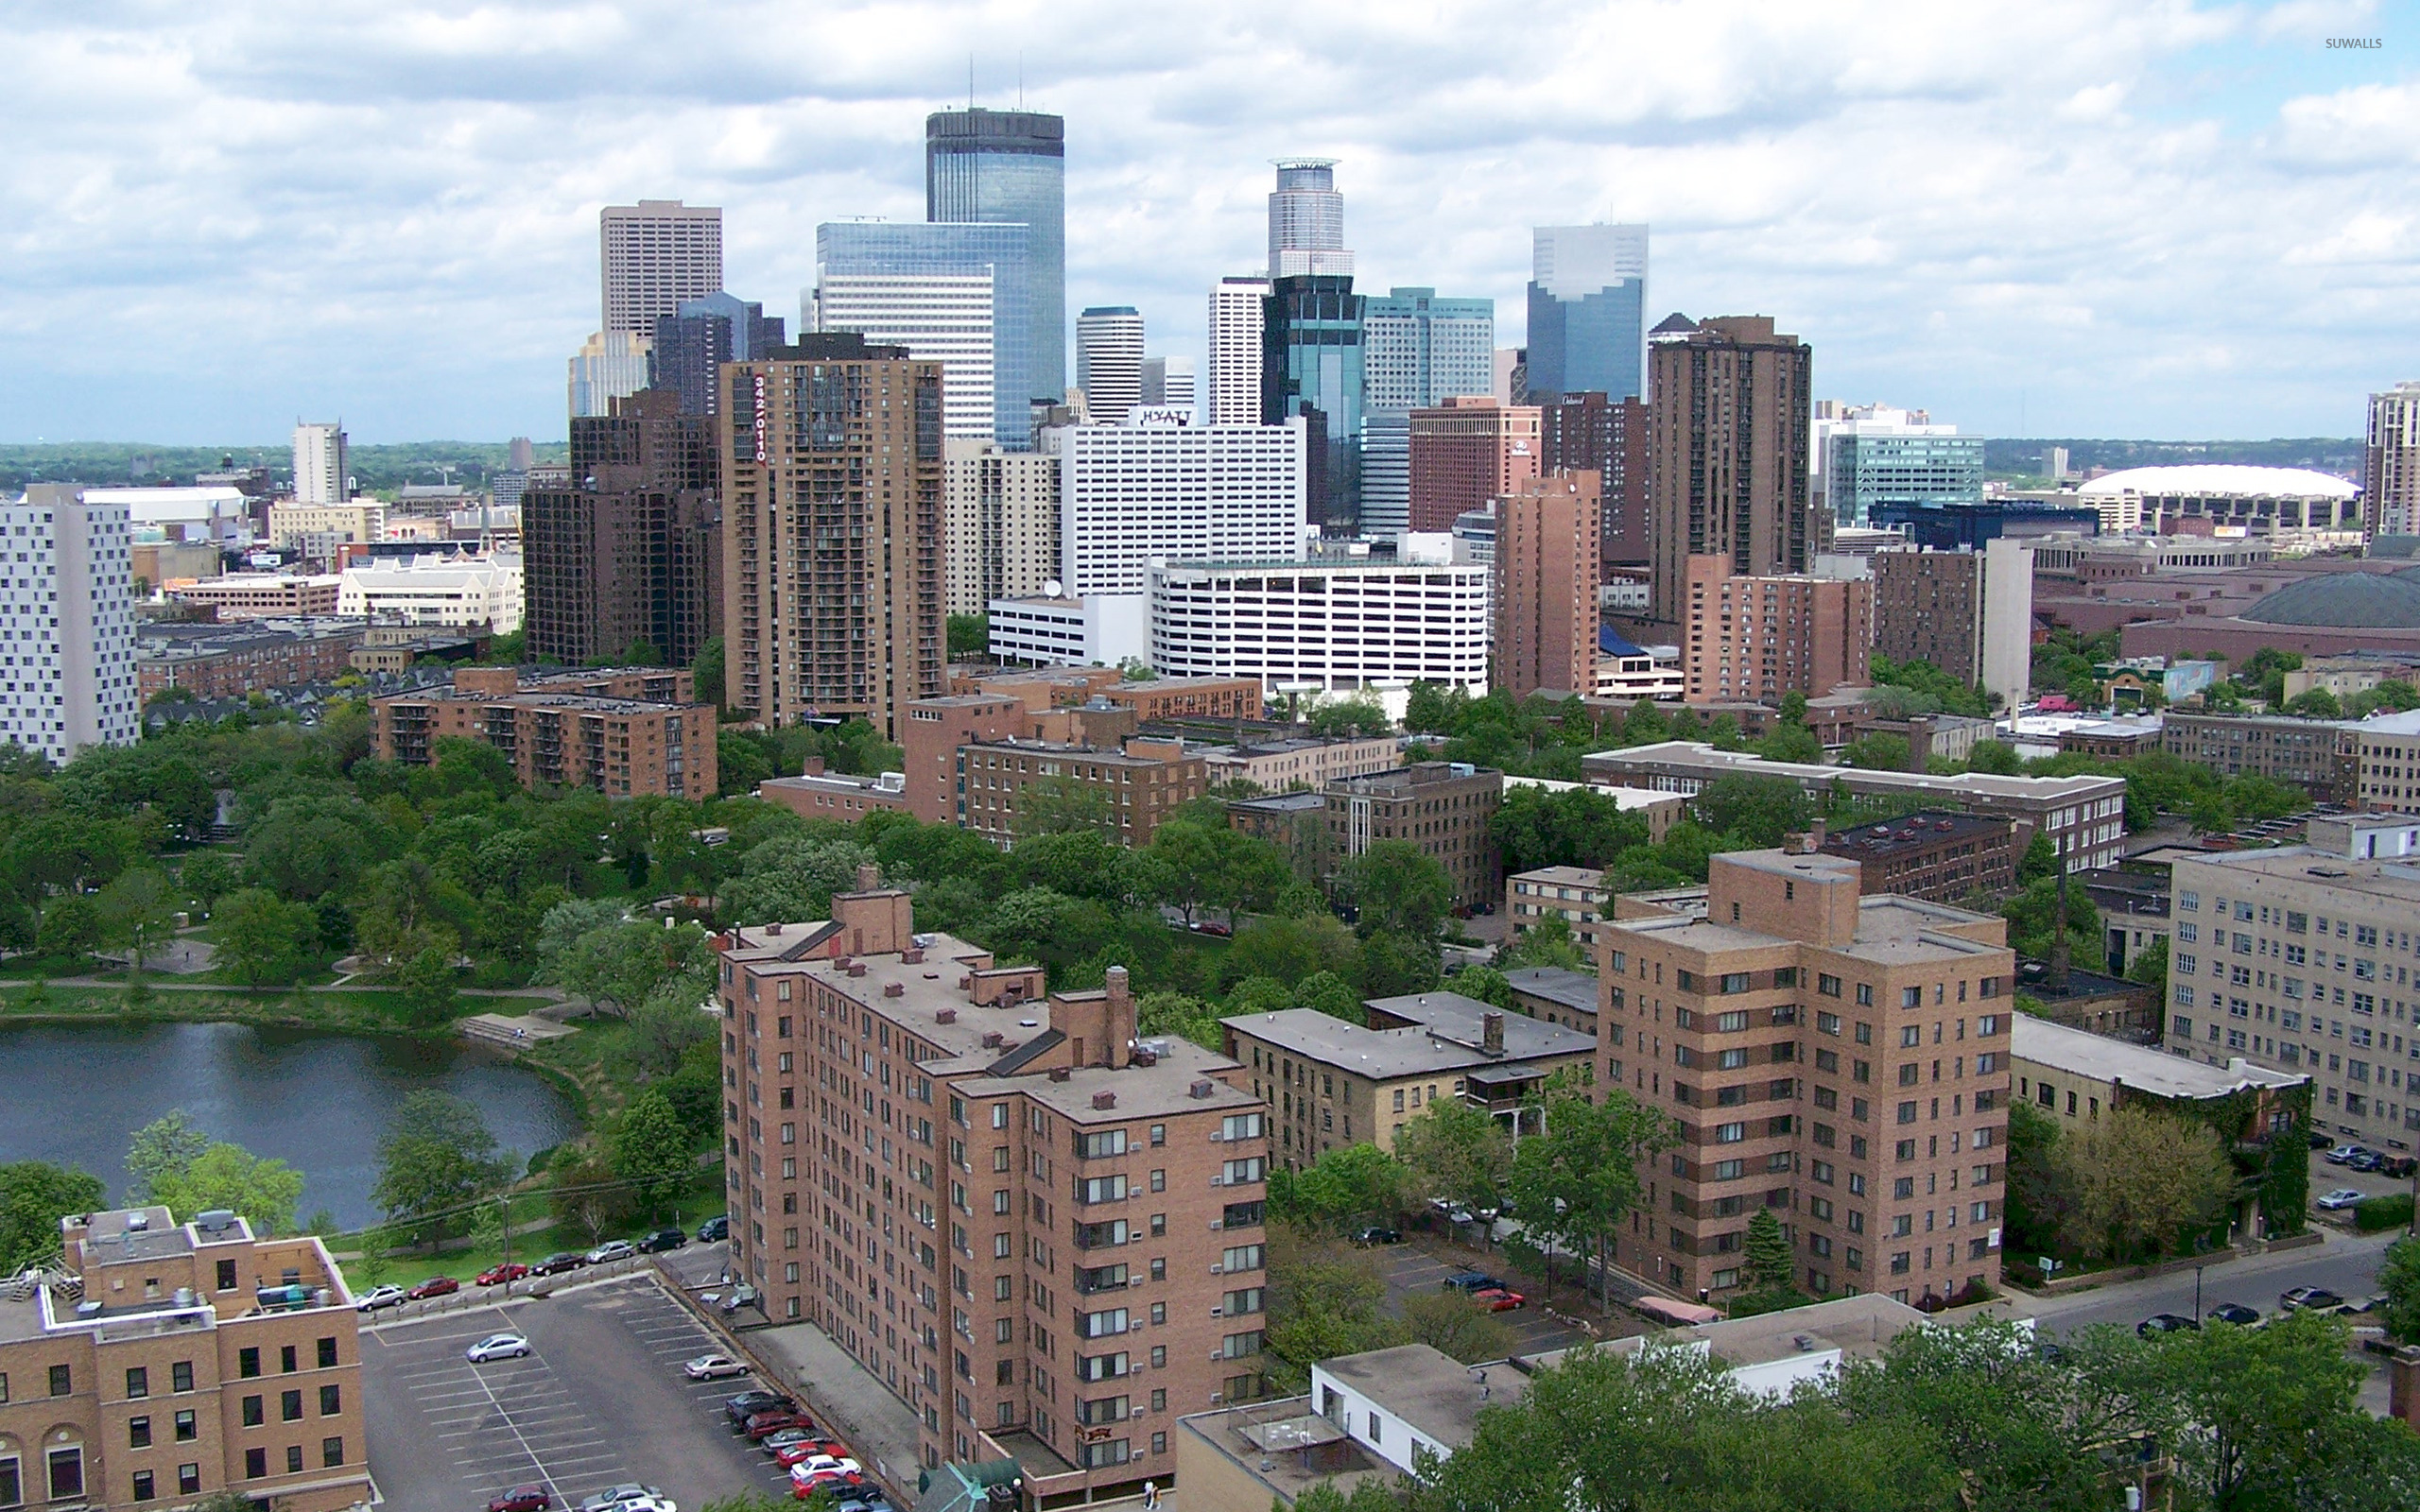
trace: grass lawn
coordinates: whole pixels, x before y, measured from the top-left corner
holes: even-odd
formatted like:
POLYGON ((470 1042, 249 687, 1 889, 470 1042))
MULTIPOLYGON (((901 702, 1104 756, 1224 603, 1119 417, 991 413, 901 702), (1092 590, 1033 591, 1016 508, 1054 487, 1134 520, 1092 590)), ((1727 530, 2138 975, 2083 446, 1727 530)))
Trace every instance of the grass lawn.
MULTIPOLYGON (((440 1255, 430 1255, 424 1246, 390 1249, 382 1265, 367 1263, 361 1256, 363 1234, 328 1235, 325 1240, 332 1252, 354 1256, 340 1263, 348 1282, 356 1295, 377 1284, 411 1285, 434 1276, 447 1276, 465 1282, 505 1258, 504 1246, 493 1245, 448 1247, 440 1255)), ((674 1226, 671 1213, 658 1214, 660 1221, 631 1223, 608 1228, 596 1238, 584 1226, 553 1222, 545 1192, 517 1194, 511 1201, 514 1226, 542 1222, 545 1227, 514 1233, 510 1246, 510 1259, 525 1264, 557 1251, 586 1251, 606 1238, 636 1239, 659 1228, 674 1226)), ((719 1165, 702 1169, 675 1206, 681 1227, 694 1237, 698 1226, 726 1210, 719 1165)))
MULTIPOLYGON (((126 986, 61 987, 44 984, 38 999, 26 984, 0 993, 0 1021, 51 1019, 107 1019, 116 1022, 225 1022, 366 1033, 430 1032, 407 1021, 398 992, 382 988, 353 988, 304 992, 274 988, 256 992, 216 988, 207 990, 164 988, 152 977, 147 1001, 130 1002, 126 986)), ((525 1014, 545 1005, 546 999, 531 998, 460 998, 459 1013, 525 1014)))

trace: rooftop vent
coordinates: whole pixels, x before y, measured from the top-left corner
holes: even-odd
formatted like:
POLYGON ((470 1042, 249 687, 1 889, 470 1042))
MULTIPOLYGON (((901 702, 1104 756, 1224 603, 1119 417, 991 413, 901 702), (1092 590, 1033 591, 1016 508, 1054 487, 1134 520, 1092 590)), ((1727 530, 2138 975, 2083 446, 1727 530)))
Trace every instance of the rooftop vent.
POLYGON ((1115 1107, 1116 1095, 1114 1091, 1105 1090, 1094 1092, 1090 1105, 1097 1110, 1105 1110, 1115 1107))
POLYGON ((924 949, 920 946, 909 948, 902 953, 902 963, 911 965, 922 964, 925 954, 924 949))
POLYGON ((128 1232, 140 1232, 147 1231, 149 1226, 149 1214, 142 1211, 132 1211, 126 1216, 125 1228, 128 1232))
POLYGON ((1132 1064, 1142 1067, 1155 1066, 1159 1057, 1157 1052, 1146 1044, 1133 1049, 1131 1058, 1132 1064))
POLYGON ((769 937, 778 937, 783 934, 784 926, 780 923, 771 923, 767 926, 767 934, 769 937))
POLYGON ((881 994, 886 998, 900 998, 904 996, 905 988, 903 983, 897 982, 885 983, 881 994))
POLYGON ((1192 1082, 1189 1088, 1189 1097, 1198 1100, 1209 1099, 1214 1093, 1216 1083, 1208 1078, 1198 1078, 1192 1082))
POLYGON ((233 1228, 237 1215, 230 1209, 214 1209, 204 1211, 195 1215, 193 1220, 194 1226, 199 1231, 206 1233, 218 1233, 226 1231, 233 1228))
POLYGON ((1070 1079, 1071 1074, 1071 1068, 1063 1066, 1051 1068, 1047 1074, 1048 1079, 1054 1082, 1064 1082, 1070 1079))
POLYGON ((939 1024, 951 1024, 956 1022, 958 1018, 957 1008, 952 1007, 943 1007, 936 1011, 935 1022, 939 1024))
POLYGON ((985 1033, 982 1037, 980 1042, 984 1048, 999 1048, 1005 1041, 1005 1037, 1001 1032, 994 1031, 985 1033))
POLYGON ((864 963, 852 961, 847 968, 847 974, 852 978, 863 978, 866 974, 867 969, 864 963))
POLYGON ((959 978, 957 985, 959 990, 968 990, 972 988, 973 983, 971 974, 962 974, 959 978))

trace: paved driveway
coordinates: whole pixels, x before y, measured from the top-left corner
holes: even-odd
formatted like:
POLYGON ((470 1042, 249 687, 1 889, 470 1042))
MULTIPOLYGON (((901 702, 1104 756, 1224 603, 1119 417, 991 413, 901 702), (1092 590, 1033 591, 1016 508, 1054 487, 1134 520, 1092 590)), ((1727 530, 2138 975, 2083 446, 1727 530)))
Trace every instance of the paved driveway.
MULTIPOLYGON (((1506 1280, 1531 1299, 1528 1308, 1495 1314, 1515 1335, 1514 1352, 1532 1353, 1571 1347, 1586 1340, 1582 1331, 1548 1315, 1543 1286, 1516 1276, 1500 1256, 1443 1247, 1425 1234, 1414 1233, 1405 1244, 1375 1247, 1372 1252, 1389 1288, 1392 1305, 1399 1311, 1402 1298, 1410 1295, 1438 1293, 1448 1276, 1467 1268, 1486 1270, 1506 1280)), ((1565 1266, 1553 1298, 1560 1311, 1582 1312, 1581 1297, 1565 1266)), ((1614 1332, 1635 1332, 1634 1328, 1624 1329, 1616 1318, 1614 1332)), ((1594 1319, 1595 1310, 1592 1302, 1584 1310, 1594 1319)))
POLYGON ((424 1319, 392 1321, 363 1331, 363 1371, 372 1471, 388 1504, 413 1512, 478 1507, 503 1486, 540 1481, 553 1489, 559 1505, 571 1505, 611 1484, 633 1480, 664 1488, 685 1509, 747 1491, 777 1491, 786 1480, 768 1459, 729 1432, 720 1402, 751 1383, 744 1379, 695 1384, 680 1374, 680 1362, 717 1347, 714 1337, 644 1272, 537 1299, 490 1305, 424 1319), (472 1366, 462 1352, 472 1342, 497 1332, 521 1332, 534 1346, 527 1358, 472 1366))

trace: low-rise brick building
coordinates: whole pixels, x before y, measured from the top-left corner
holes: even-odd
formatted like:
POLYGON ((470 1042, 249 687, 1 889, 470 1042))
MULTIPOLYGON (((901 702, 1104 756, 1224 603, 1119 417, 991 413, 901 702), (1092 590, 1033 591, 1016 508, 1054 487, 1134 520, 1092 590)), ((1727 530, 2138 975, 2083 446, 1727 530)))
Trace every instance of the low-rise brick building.
POLYGON ((2284 715, 2250 715, 2198 713, 2170 709, 2163 713, 2159 745, 2167 751, 2227 776, 2260 776, 2306 787, 2316 800, 2344 802, 2353 799, 2354 751, 2340 723, 2284 715))
POLYGON ((449 737, 482 741, 503 752, 522 783, 593 787, 612 798, 648 794, 697 799, 713 796, 717 784, 715 709, 694 702, 692 676, 687 669, 625 668, 544 674, 511 667, 457 668, 450 687, 372 699, 372 746, 378 759, 416 766, 433 762, 437 741, 449 737))
POLYGON ((2005 818, 1959 812, 1927 810, 1824 834, 1818 820, 1818 849, 1857 862, 1862 870, 1861 889, 1868 895, 1895 894, 1943 902, 1959 902, 1978 893, 1999 897, 2015 891, 2019 851, 2017 824, 2005 818))
POLYGON ((137 627, 137 694, 146 701, 171 687, 187 690, 202 699, 242 698, 252 692, 330 681, 353 669, 353 657, 365 640, 366 623, 355 619, 308 618, 289 621, 257 621, 231 626, 149 623, 137 627))
POLYGON ((1022 827, 1020 816, 1028 794, 1039 786, 1076 801, 1098 799, 1101 826, 1119 845, 1147 846, 1157 828, 1180 804, 1203 795, 1207 783, 1202 757, 1177 740, 1129 738, 1119 749, 1052 742, 1010 739, 965 743, 956 751, 957 821, 1004 848, 1013 844, 1022 827))
POLYGON ((769 779, 756 785, 755 797, 791 810, 804 817, 850 823, 875 812, 910 813, 902 772, 888 772, 868 776, 824 772, 821 758, 810 758, 806 771, 800 776, 769 779))
POLYGON ((1031 1507, 1122 1498, 1174 1475, 1170 1435, 1176 1417, 1258 1395, 1266 1285, 1267 1110, 1234 1060, 1184 1041, 1141 1038, 1123 968, 1092 991, 1047 992, 1040 967, 1001 967, 983 950, 945 935, 913 934, 908 895, 880 886, 868 867, 824 921, 747 927, 718 940, 732 1267, 759 1288, 771 1318, 812 1322, 915 1413, 923 1463, 1015 1459, 1031 1507))
POLYGON ((1424 762, 1388 771, 1333 782, 1324 790, 1332 858, 1339 865, 1368 850, 1376 841, 1400 839, 1410 843, 1442 866, 1454 885, 1454 902, 1461 907, 1492 902, 1501 894, 1500 852, 1489 822, 1502 802, 1503 773, 1497 769, 1440 762, 1424 762))
POLYGON ((1304 737, 1212 747, 1203 752, 1211 782, 1247 782, 1269 793, 1319 788, 1333 781, 1394 768, 1402 763, 1402 741, 1393 735, 1326 739, 1304 737))
POLYGON ((182 1225, 163 1206, 73 1215, 62 1220, 60 1271, 0 1297, 0 1505, 101 1510, 185 1505, 225 1489, 295 1512, 328 1512, 365 1504, 372 1496, 364 1433, 354 1299, 317 1237, 258 1238, 245 1217, 219 1210, 196 1214, 182 1225))

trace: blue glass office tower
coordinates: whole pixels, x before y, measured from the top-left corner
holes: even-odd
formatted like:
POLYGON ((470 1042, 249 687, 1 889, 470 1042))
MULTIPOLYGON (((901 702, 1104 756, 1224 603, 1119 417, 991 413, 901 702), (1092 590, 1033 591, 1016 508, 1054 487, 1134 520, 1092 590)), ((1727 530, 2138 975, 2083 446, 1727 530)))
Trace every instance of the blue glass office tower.
POLYGON ((1452 395, 1483 395, 1493 390, 1494 300, 1440 297, 1428 287, 1395 287, 1387 294, 1365 296, 1363 317, 1364 417, 1361 434, 1358 529, 1365 536, 1398 534, 1409 526, 1409 413, 1413 409, 1434 406, 1452 395))
POLYGON ((1027 389, 1012 395, 1021 406, 1033 398, 1061 404, 1066 387, 1066 346, 1063 161, 1064 119, 1051 113, 977 109, 934 112, 927 117, 927 218, 934 223, 1015 223, 1028 227, 1027 332, 1021 367, 1027 389))
MULTIPOLYGON (((1020 224, 928 224, 879 222, 835 222, 817 227, 817 270, 819 282, 831 277, 969 276, 989 273, 993 281, 993 376, 995 439, 1004 451, 1032 450, 1030 348, 1013 335, 1030 329, 1030 277, 1027 226, 1020 224)), ((908 346, 912 355, 947 361, 942 351, 915 351, 915 337, 906 335, 925 301, 902 289, 898 328, 868 335, 908 346)), ((820 323, 804 314, 802 327, 820 323)))
POLYGON ((1530 403, 1567 393, 1600 391, 1614 401, 1647 398, 1644 311, 1648 266, 1648 227, 1643 224, 1535 228, 1533 279, 1528 287, 1527 387, 1530 403))
POLYGON ((1311 421, 1307 446, 1312 459, 1305 490, 1309 518, 1333 530, 1351 529, 1358 518, 1360 442, 1365 405, 1364 297, 1353 293, 1350 276, 1301 275, 1275 279, 1265 307, 1263 352, 1263 424, 1280 424, 1299 414, 1311 421))

